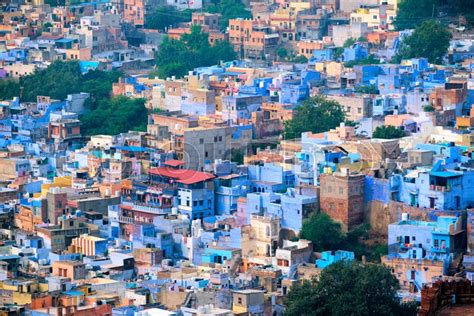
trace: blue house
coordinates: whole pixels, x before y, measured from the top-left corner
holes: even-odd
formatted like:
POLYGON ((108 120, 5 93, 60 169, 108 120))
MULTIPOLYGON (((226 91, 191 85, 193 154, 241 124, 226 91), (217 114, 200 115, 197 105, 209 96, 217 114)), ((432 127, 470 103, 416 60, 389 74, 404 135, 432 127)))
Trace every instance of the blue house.
POLYGON ((313 56, 311 59, 311 61, 320 62, 332 61, 334 58, 334 48, 325 48, 321 49, 317 49, 313 51, 313 56))
POLYGON ((340 261, 344 261, 351 262, 355 260, 355 256, 354 252, 341 250, 336 250, 338 251, 326 251, 321 253, 321 259, 317 259, 316 262, 316 267, 322 269, 326 268, 332 264, 340 261))
POLYGON ((462 221, 462 217, 452 216, 439 216, 435 222, 410 220, 408 214, 404 214, 402 220, 388 226, 388 240, 389 254, 397 254, 402 258, 421 259, 427 257, 431 258, 434 257, 443 258, 446 256, 453 256, 458 252, 463 251, 465 247, 464 236, 464 231, 462 221), (416 248, 421 250, 412 250, 416 248))
POLYGON ((352 61, 354 61, 368 58, 369 54, 368 48, 359 43, 355 43, 350 47, 345 48, 343 54, 343 58, 345 62, 352 61))
POLYGON ((202 264, 223 264, 225 261, 233 259, 236 256, 240 256, 242 250, 233 248, 227 248, 215 246, 210 246, 204 250, 204 252, 201 257, 202 264))

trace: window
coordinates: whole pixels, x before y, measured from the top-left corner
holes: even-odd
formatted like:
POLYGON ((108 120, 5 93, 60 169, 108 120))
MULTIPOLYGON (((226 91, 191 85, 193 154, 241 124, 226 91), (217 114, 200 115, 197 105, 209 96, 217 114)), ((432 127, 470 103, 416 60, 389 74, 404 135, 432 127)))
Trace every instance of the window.
POLYGON ((200 144, 203 144, 204 143, 204 139, 202 137, 200 140, 200 144))
POLYGON ((436 239, 434 241, 434 247, 437 248, 439 247, 439 241, 440 240, 436 239))
POLYGON ((242 298, 240 297, 238 297, 238 304, 242 304, 242 298))

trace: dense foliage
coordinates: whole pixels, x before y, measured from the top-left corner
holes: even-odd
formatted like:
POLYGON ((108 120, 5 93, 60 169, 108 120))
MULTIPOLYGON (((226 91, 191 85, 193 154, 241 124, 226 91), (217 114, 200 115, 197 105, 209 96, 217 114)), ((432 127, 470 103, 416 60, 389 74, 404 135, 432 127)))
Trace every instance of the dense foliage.
POLYGON ((5 80, 0 80, 0 100, 10 100, 14 97, 16 97, 20 95, 20 87, 19 83, 15 80, 11 79, 3 79, 5 80))
POLYGON ((400 30, 415 28, 427 20, 437 18, 441 18, 444 16, 454 16, 461 15, 465 16, 470 23, 474 22, 474 2, 471 0, 451 0, 447 1, 433 0, 403 0, 399 2, 397 16, 394 22, 397 29, 400 30))
POLYGON ((350 61, 344 63, 344 66, 348 68, 351 68, 357 65, 369 65, 380 64, 380 60, 373 55, 369 55, 367 58, 363 59, 354 60, 350 61))
POLYGON ((413 34, 404 39, 402 43, 396 58, 397 60, 424 57, 428 59, 430 63, 435 63, 439 64, 442 63, 443 58, 446 54, 449 47, 449 43, 451 38, 451 34, 448 29, 437 22, 433 21, 425 21, 414 30, 413 34))
POLYGON ((228 41, 216 41, 215 45, 210 45, 208 39, 208 34, 202 31, 200 26, 195 25, 191 27, 191 34, 184 34, 180 40, 165 38, 156 57, 158 70, 157 73, 160 78, 164 78, 173 76, 180 77, 186 75, 188 71, 192 70, 197 67, 202 67, 214 65, 222 61, 234 60, 236 57, 236 53, 228 41))
POLYGON ((370 261, 379 262, 382 255, 388 254, 386 244, 382 240, 378 240, 373 236, 369 236, 370 227, 367 225, 362 225, 346 233, 342 231, 340 224, 334 221, 325 213, 314 213, 309 218, 304 221, 299 237, 313 242, 313 250, 319 252, 326 251, 345 250, 354 252, 357 258, 364 256, 370 261), (370 245, 366 244, 368 240, 372 241, 370 245))
POLYGON ((396 127, 392 126, 387 126, 383 125, 385 126, 378 126, 375 130, 373 134, 373 138, 388 139, 395 139, 400 138, 406 136, 404 131, 396 127))
POLYGON ((301 137, 301 133, 308 132, 318 133, 327 131, 340 125, 340 123, 344 121, 345 116, 341 106, 337 101, 329 100, 321 96, 315 96, 304 101, 297 108, 293 120, 285 122, 284 135, 285 139, 293 139, 301 137))
POLYGON ((83 92, 91 93, 93 100, 105 98, 109 96, 112 88, 112 83, 117 81, 122 73, 116 71, 108 72, 97 70, 90 71, 82 75, 78 62, 74 61, 63 62, 61 61, 55 61, 45 69, 36 70, 32 75, 25 76, 20 79, 20 85, 22 89, 21 100, 34 102, 38 96, 45 95, 49 96, 54 99, 62 100, 66 98, 68 94, 83 92))
POLYGON ((85 130, 88 135, 104 134, 113 135, 131 130, 146 131, 147 115, 147 111, 144 105, 146 100, 142 99, 134 99, 123 96, 119 96, 109 99, 101 99, 94 110, 86 114, 81 117, 82 129, 85 130))
POLYGON ((145 21, 145 27, 151 29, 156 29, 164 31, 165 29, 170 27, 174 27, 178 24, 183 22, 187 22, 191 21, 192 11, 190 10, 179 11, 173 6, 159 6, 152 12, 147 15, 145 21))
POLYGON ((300 234, 301 238, 312 241, 314 250, 319 252, 329 250, 336 250, 344 248, 345 237, 341 230, 341 224, 334 222, 326 213, 313 213, 308 220, 304 221, 300 234))
POLYGON ((221 30, 225 30, 227 28, 229 19, 241 18, 248 19, 252 18, 251 11, 247 10, 241 0, 213 0, 211 4, 206 7, 206 11, 210 13, 217 13, 221 14, 220 23, 221 30))
POLYGON ((372 84, 368 85, 364 85, 356 86, 354 90, 356 93, 369 94, 379 94, 379 91, 376 85, 375 84, 372 84))
POLYGON ((298 55, 294 57, 291 60, 291 62, 298 63, 307 63, 308 61, 308 59, 303 55, 298 55))
POLYGON ((319 280, 305 281, 301 283, 296 283, 291 289, 287 297, 285 315, 401 315, 416 315, 416 304, 401 304, 397 294, 399 286, 397 279, 393 276, 388 268, 376 264, 363 265, 358 263, 338 262, 323 270, 319 280))
POLYGON ((74 61, 65 62, 55 61, 45 69, 36 70, 32 75, 22 77, 19 82, 8 80, 0 81, 0 94, 5 100, 21 94, 22 101, 36 101, 37 96, 49 96, 54 99, 63 100, 70 94, 85 92, 90 94, 90 98, 85 102, 88 113, 81 117, 83 135, 102 134, 115 134, 132 130, 143 130, 146 123, 147 110, 144 106, 144 100, 140 99, 134 100, 123 97, 110 99, 113 82, 117 81, 122 73, 115 71, 108 71, 92 70, 82 75, 78 62, 74 61))

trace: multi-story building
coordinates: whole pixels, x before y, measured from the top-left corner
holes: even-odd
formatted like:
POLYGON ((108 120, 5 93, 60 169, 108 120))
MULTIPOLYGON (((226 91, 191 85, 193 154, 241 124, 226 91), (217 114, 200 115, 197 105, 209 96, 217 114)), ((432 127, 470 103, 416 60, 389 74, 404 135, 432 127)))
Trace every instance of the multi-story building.
POLYGON ((82 137, 80 129, 80 121, 77 114, 73 113, 66 113, 52 113, 48 128, 48 138, 52 139, 56 142, 61 143, 70 143, 73 141, 78 140, 82 137))
POLYGON ((178 159, 183 160, 188 168, 195 170, 211 170, 211 165, 217 160, 230 160, 231 156, 231 152, 233 148, 245 148, 252 137, 252 129, 250 125, 244 125, 240 126, 216 126, 189 128, 175 134, 172 137, 172 149, 176 152, 178 159))
POLYGON ((204 12, 193 12, 192 14, 192 18, 191 23, 195 25, 206 26, 210 28, 211 29, 219 29, 220 15, 221 14, 216 14, 204 12))
POLYGON ((321 211, 329 215, 334 220, 342 224, 343 229, 349 230, 362 223, 364 219, 364 182, 365 176, 362 174, 351 174, 348 169, 341 172, 332 174, 322 174, 320 177, 320 205, 321 211))
POLYGON ((145 23, 145 15, 158 6, 164 4, 164 0, 123 0, 123 19, 127 22, 136 26, 143 27, 145 23))
POLYGON ((273 54, 279 42, 279 34, 274 32, 270 26, 260 21, 255 21, 242 19, 233 19, 229 20, 229 42, 233 45, 235 50, 241 57, 260 60, 265 59, 267 55, 273 54))
POLYGON ((151 183, 159 185, 170 185, 176 189, 177 205, 178 211, 189 216, 192 219, 202 218, 214 215, 215 208, 214 205, 214 189, 212 180, 214 176, 208 173, 186 169, 180 169, 168 166, 164 167, 153 168, 148 171, 151 183))
POLYGON ((73 239, 83 234, 88 234, 89 230, 88 226, 84 223, 80 222, 76 216, 64 215, 59 218, 59 225, 43 226, 37 227, 37 234, 44 239, 45 245, 53 251, 62 251, 66 250, 69 245, 71 245, 73 239))
POLYGON ((415 292, 420 291, 425 284, 432 282, 434 278, 447 275, 449 266, 455 255, 463 251, 466 247, 465 238, 465 232, 462 225, 462 217, 448 216, 439 216, 436 222, 428 222, 424 221, 410 220, 408 214, 403 214, 401 221, 388 225, 388 255, 382 258, 382 263, 392 269, 392 273, 397 277, 403 289, 408 289, 415 292))
POLYGON ((338 96, 332 95, 327 97, 330 99, 336 101, 341 105, 345 113, 346 119, 354 121, 358 121, 362 119, 372 117, 372 98, 369 96, 360 95, 354 96, 338 96))

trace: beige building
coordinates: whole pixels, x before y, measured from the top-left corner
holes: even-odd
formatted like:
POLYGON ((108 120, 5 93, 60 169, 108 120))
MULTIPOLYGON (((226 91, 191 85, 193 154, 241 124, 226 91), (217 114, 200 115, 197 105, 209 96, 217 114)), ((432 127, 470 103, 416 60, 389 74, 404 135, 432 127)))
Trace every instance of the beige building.
POLYGON ((403 289, 412 289, 416 274, 422 274, 416 278, 427 282, 431 282, 433 279, 443 275, 443 261, 439 260, 423 259, 395 258, 389 258, 388 256, 384 256, 381 260, 384 265, 391 269, 392 274, 399 280, 400 286, 403 289))
MULTIPOLYGON (((279 234, 281 226, 280 223, 280 219, 275 216, 267 216, 251 215, 250 224, 250 229, 248 238, 248 242, 242 244, 242 251, 243 257, 258 257, 269 258, 275 255, 278 246, 279 234)), ((244 235, 243 239, 246 239, 244 235)))
POLYGON ((259 290, 248 289, 246 290, 232 291, 232 311, 237 315, 247 315, 264 316, 264 290, 259 290))
POLYGON ((71 280, 75 280, 84 279, 86 275, 85 264, 79 261, 57 261, 52 264, 52 274, 56 276, 63 277, 71 278, 71 280))
POLYGON ((176 153, 179 160, 183 160, 186 164, 187 168, 202 171, 211 166, 215 160, 230 160, 232 148, 245 148, 252 138, 252 129, 241 130, 238 139, 232 137, 240 126, 211 126, 209 127, 199 127, 186 129, 181 133, 176 133, 172 139, 172 146, 176 153))
POLYGON ((328 96, 328 99, 336 101, 341 104, 345 113, 347 119, 352 121, 356 121, 360 120, 364 118, 368 118, 372 117, 372 98, 369 96, 360 95, 354 96, 337 96, 331 95, 333 96, 328 96))

